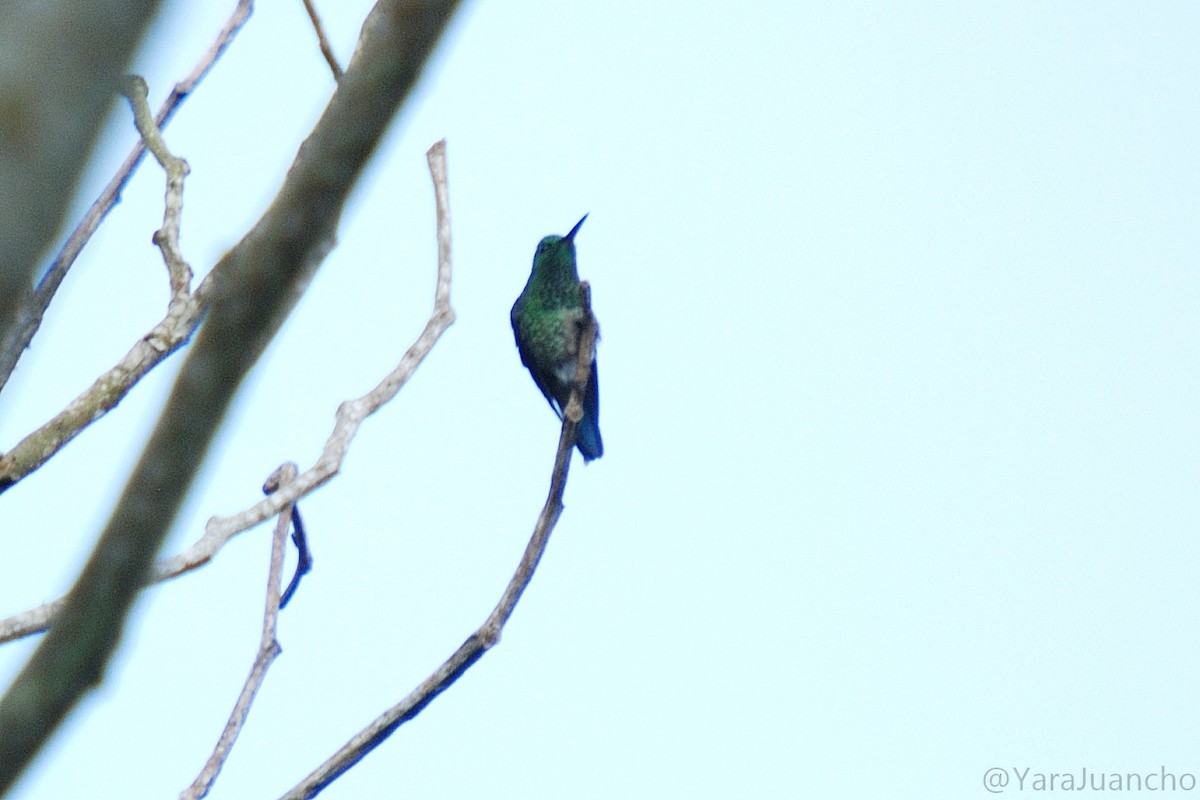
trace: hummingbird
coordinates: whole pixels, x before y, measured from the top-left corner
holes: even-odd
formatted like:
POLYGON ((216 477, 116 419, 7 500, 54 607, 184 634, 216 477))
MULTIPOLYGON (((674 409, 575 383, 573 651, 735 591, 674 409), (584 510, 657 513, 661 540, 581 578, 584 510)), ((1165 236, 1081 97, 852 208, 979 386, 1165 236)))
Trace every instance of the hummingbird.
MULTIPOLYGON (((568 402, 576 369, 579 325, 583 314, 583 297, 577 270, 574 238, 587 217, 586 213, 565 236, 549 235, 540 241, 535 253, 530 276, 522 292, 512 307, 510 317, 522 363, 528 368, 536 384, 560 419, 568 402)), ((603 447, 598 421, 599 406, 597 366, 594 358, 583 401, 583 415, 576 429, 576 446, 586 462, 602 457, 603 447)))

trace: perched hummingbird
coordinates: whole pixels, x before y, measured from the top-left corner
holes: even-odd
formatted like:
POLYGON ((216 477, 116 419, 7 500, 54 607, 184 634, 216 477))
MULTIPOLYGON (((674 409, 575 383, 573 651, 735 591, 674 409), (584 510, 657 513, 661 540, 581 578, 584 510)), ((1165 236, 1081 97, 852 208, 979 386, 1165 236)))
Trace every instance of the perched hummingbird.
MULTIPOLYGON (((512 307, 510 317, 522 363, 528 368, 535 382, 560 419, 568 402, 577 362, 578 326, 583 314, 582 292, 577 271, 574 238, 586 218, 586 213, 565 236, 547 236, 540 241, 534 256, 531 274, 524 289, 512 307)), ((583 402, 583 415, 576 429, 576 445, 586 462, 603 456, 603 447, 598 422, 599 407, 597 367, 594 358, 583 402)))

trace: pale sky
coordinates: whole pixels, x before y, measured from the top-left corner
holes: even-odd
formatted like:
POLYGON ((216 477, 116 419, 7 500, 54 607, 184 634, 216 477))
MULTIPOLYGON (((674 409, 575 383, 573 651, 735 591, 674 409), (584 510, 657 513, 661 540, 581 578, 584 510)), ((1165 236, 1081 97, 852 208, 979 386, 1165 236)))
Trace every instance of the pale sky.
MULTIPOLYGON (((457 321, 398 398, 364 426, 338 479, 301 503, 317 563, 279 623, 282 649, 212 797, 277 797, 418 684, 484 620, 513 572, 545 496, 559 425, 518 359, 507 317, 539 239, 591 214, 575 240, 598 318, 603 459, 573 465, 564 513, 538 572, 498 645, 419 716, 326 791, 322 798, 984 797, 988 768, 1009 770, 1008 796, 1033 794, 1036 773, 1199 774, 1200 428, 1200 323, 1200 9, 1185 3, 747 3, 520 3, 466 5, 347 210, 335 249, 246 387, 164 551, 172 554, 201 536, 205 519, 256 503, 263 478, 285 459, 312 465, 341 401, 367 391, 392 367, 423 326, 431 307, 436 251, 425 149, 448 138, 457 321)), ((238 537, 210 566, 142 596, 103 688, 86 699, 12 797, 176 797, 208 757, 253 659, 259 633, 270 533, 266 525, 238 537)), ((185 255, 203 272, 259 217, 333 88, 300 2, 266 2, 165 133, 169 147, 190 162, 182 237, 185 255)), ((76 269, 0 403, 0 451, 70 401, 163 315, 168 284, 150 234, 161 224, 162 171, 147 162, 76 269)), ((0 617, 65 592, 106 517, 170 382, 163 370, 35 475, 0 497, 0 617)), ((176 4, 154 29, 138 62, 155 106, 200 56, 235 3, 176 4)), ((88 204, 135 140, 125 109, 116 105, 110 132, 76 204, 88 204)), ((344 64, 369 3, 318 3, 344 64)), ((36 642, 0 646, 0 677, 7 684, 36 642)))

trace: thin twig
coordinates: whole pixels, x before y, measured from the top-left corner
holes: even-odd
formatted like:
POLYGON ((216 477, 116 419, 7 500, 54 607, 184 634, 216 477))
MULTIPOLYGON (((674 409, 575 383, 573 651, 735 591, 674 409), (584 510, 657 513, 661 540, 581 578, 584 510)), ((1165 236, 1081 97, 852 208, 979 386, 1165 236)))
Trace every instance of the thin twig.
POLYGON ((331 47, 315 6, 312 0, 302 0, 312 23, 315 32, 317 36, 320 50, 332 71, 335 80, 340 80, 343 72, 331 47))
MULTIPOLYGON (((451 243, 451 225, 445 139, 429 148, 427 158, 434 187, 437 221, 438 262, 434 309, 420 336, 406 352, 395 369, 366 395, 342 403, 338 408, 334 427, 317 462, 280 490, 238 514, 210 519, 201 538, 183 552, 157 561, 147 583, 162 582, 207 564, 234 536, 256 526, 326 483, 339 472, 351 443, 363 421, 392 399, 411 377, 455 318, 450 296, 452 276, 451 243)), ((66 598, 59 598, 0 621, 0 644, 48 630, 66 598)), ((202 282, 197 295, 206 285, 202 282)))
MULTIPOLYGON (((280 588, 285 545, 288 531, 291 526, 294 505, 288 505, 281 509, 273 536, 262 631, 259 647, 250 672, 215 748, 196 779, 180 796, 180 800, 197 800, 206 796, 225 762, 246 720, 255 697, 265 678, 266 672, 281 652, 276 633, 281 600, 280 588)), ((263 487, 264 493, 270 494, 295 478, 298 468, 294 463, 289 462, 280 466, 268 479, 263 487)))
MULTIPOLYGON (((39 328, 44 315, 61 283, 82 250, 117 201, 145 153, 145 142, 139 139, 121 166, 70 235, 41 280, 14 328, 13 333, 0 349, 0 391, 4 387, 17 363, 39 328)), ((233 12, 208 50, 185 79, 177 83, 155 117, 155 128, 164 128, 183 100, 193 92, 224 52, 252 13, 254 0, 239 0, 233 12)))
POLYGON ((292 539, 297 548, 297 563, 294 574, 282 595, 280 602, 281 609, 286 607, 298 589, 299 584, 302 578, 312 570, 313 560, 307 536, 298 505, 292 505, 292 539))
POLYGON ((399 703, 375 719, 318 768, 283 796, 280 800, 306 800, 316 795, 385 740, 403 724, 416 716, 440 694, 448 688, 492 647, 499 642, 502 630, 532 578, 563 508, 562 502, 578 423, 582 416, 582 399, 590 375, 597 325, 591 310, 589 286, 583 282, 583 322, 581 326, 576 373, 562 428, 548 495, 529 542, 514 575, 495 608, 482 625, 424 681, 399 703))
POLYGON ((151 115, 147 99, 149 90, 143 77, 130 75, 124 82, 123 91, 132 106, 136 126, 144 143, 167 174, 167 186, 165 194, 163 227, 154 234, 153 241, 161 250, 170 276, 171 296, 173 301, 189 293, 192 276, 192 269, 183 258, 179 243, 183 202, 183 183, 190 170, 187 162, 171 153, 151 115))

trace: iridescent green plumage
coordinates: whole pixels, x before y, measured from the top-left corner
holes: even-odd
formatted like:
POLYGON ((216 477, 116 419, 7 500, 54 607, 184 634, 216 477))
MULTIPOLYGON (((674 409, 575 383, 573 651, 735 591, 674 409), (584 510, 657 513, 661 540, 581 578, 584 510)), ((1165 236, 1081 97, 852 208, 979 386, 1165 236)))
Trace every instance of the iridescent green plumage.
MULTIPOLYGON (((512 307, 510 316, 518 349, 523 363, 529 370, 536 384, 560 418, 568 401, 576 366, 579 326, 583 313, 583 297, 577 270, 574 239, 587 214, 564 236, 547 236, 538 244, 530 276, 524 289, 512 307)), ((598 458, 604 453, 598 423, 598 382, 596 362, 593 358, 590 377, 583 401, 583 416, 577 427, 576 444, 586 462, 598 458)))

